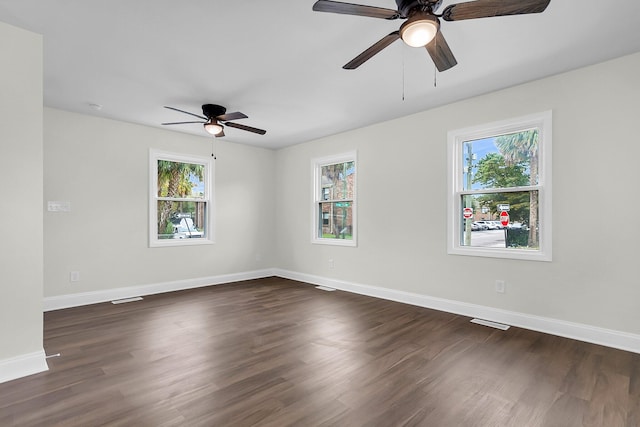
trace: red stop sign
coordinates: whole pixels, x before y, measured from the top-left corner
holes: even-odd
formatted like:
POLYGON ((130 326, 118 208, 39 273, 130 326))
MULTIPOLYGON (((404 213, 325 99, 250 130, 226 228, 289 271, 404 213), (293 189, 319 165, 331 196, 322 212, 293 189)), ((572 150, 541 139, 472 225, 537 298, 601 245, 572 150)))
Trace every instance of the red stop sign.
POLYGON ((500 218, 502 226, 507 227, 509 224, 509 215, 507 211, 502 211, 500 214, 500 218))

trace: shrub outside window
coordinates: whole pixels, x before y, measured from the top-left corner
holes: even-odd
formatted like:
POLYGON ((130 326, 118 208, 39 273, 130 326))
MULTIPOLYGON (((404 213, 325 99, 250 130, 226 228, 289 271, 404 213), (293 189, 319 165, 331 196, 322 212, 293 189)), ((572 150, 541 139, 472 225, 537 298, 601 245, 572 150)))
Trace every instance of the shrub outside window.
POLYGON ((448 252, 452 254, 545 261, 551 261, 551 111, 450 132, 448 136, 449 177, 448 252))
POLYGON ((168 246, 209 244, 213 243, 212 209, 212 163, 209 158, 203 157, 188 156, 151 150, 150 155, 150 216, 149 243, 151 247, 168 246))
POLYGON ((349 246, 357 246, 356 213, 356 153, 352 152, 341 155, 316 159, 312 161, 314 191, 313 216, 313 227, 312 242, 316 243, 349 246))

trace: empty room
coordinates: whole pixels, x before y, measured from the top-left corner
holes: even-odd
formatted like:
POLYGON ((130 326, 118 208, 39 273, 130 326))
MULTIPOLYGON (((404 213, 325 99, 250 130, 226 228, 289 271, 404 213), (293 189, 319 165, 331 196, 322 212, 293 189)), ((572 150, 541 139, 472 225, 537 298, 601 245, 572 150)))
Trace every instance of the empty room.
POLYGON ((0 0, 0 175, 3 191, 0 254, 0 426, 389 426, 640 427, 640 302, 637 174, 640 146, 634 125, 640 116, 640 5, 632 1, 484 0, 254 1, 86 1, 0 0))

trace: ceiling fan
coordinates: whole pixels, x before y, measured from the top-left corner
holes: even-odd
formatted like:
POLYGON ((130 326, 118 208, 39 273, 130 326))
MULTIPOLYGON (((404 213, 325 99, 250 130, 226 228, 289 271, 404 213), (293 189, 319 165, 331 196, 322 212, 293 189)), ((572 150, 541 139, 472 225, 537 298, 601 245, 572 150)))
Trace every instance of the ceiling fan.
POLYGON ((163 123, 161 125, 173 125, 197 123, 203 124, 206 131, 210 134, 216 137, 225 137, 223 124, 228 127, 240 129, 262 135, 267 131, 256 128, 231 122, 233 120, 248 118, 244 113, 236 112, 226 113, 226 108, 222 106, 214 104, 203 104, 202 109, 203 115, 200 115, 182 110, 173 107, 165 106, 166 108, 196 117, 205 121, 190 121, 163 123))
POLYGON ((543 12, 551 0, 477 0, 449 5, 439 14, 435 13, 443 0, 395 0, 398 10, 326 0, 318 0, 313 6, 314 11, 353 15, 391 20, 400 19, 406 19, 399 29, 387 35, 343 66, 344 69, 355 69, 395 41, 400 38, 408 45, 412 47, 425 47, 440 73, 454 66, 458 63, 440 30, 440 17, 446 21, 454 21, 499 16, 538 13, 543 12))

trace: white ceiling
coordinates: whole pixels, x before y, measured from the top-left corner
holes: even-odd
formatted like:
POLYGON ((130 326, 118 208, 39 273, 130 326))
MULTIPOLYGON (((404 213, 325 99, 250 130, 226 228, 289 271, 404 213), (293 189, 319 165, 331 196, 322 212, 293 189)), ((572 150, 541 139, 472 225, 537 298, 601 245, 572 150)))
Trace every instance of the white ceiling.
MULTIPOLYGON (((202 103, 226 105, 228 111, 241 111, 250 117, 237 122, 268 130, 264 136, 229 128, 225 129, 228 141, 270 148, 279 148, 406 115, 462 99, 640 51, 640 2, 633 0, 552 0, 545 13, 442 23, 442 31, 459 63, 456 67, 438 74, 425 49, 407 47, 399 40, 353 72, 341 69, 343 65, 403 22, 311 11, 314 0, 310 0, 0 0, 0 21, 44 35, 44 104, 50 107, 167 129, 159 123, 191 120, 190 116, 162 108, 166 105, 200 114, 202 103), (102 110, 91 109, 90 104, 102 104, 102 110)), ((352 0, 350 2, 395 9, 394 0, 352 0)), ((175 131, 206 135, 200 124, 172 126, 175 131)), ((444 0, 441 8, 460 1, 444 0)))

